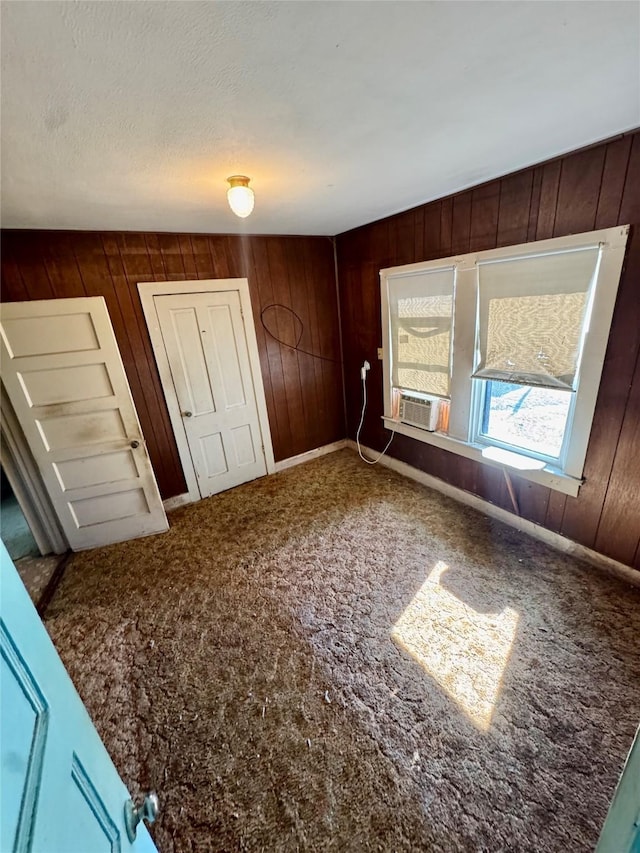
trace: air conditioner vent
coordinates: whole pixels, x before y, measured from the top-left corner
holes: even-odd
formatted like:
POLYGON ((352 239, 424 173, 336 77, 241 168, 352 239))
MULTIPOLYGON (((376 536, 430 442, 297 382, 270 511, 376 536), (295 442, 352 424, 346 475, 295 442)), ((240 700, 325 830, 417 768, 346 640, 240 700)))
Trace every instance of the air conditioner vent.
POLYGON ((435 431, 438 420, 438 412, 440 400, 436 399, 426 399, 402 393, 400 399, 400 421, 407 424, 429 431, 435 431))

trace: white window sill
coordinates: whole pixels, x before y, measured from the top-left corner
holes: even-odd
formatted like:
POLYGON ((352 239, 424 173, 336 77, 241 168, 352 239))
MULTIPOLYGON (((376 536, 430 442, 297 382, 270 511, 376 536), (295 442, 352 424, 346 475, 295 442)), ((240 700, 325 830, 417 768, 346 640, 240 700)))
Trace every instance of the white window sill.
POLYGON ((487 465, 511 472, 524 479, 541 484, 551 489, 574 497, 578 495, 582 480, 570 476, 536 459, 498 448, 469 443, 440 433, 423 430, 400 422, 387 417, 383 417, 384 424, 387 429, 466 457, 487 465))

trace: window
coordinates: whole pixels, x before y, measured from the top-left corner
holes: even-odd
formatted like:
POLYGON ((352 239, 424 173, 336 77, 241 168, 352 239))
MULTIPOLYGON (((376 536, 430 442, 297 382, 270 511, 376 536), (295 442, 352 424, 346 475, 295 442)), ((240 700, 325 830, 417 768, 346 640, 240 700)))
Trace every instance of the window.
POLYGON ((388 428, 489 464, 516 468, 520 475, 573 495, 578 494, 629 228, 625 226, 381 271, 381 289, 385 398, 384 421, 388 428))

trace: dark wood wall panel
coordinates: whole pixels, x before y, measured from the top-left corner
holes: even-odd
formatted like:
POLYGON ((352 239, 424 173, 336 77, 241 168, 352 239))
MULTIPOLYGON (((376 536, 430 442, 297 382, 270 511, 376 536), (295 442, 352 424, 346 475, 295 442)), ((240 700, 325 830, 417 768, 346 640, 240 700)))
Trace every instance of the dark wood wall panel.
MULTIPOLYGON (((360 365, 365 358, 371 361, 370 402, 362 433, 363 443, 381 450, 390 435, 382 426, 382 370, 375 351, 381 345, 379 280, 378 273, 381 268, 625 224, 633 225, 621 282, 586 461, 584 483, 576 499, 513 476, 520 515, 627 564, 640 567, 640 231, 640 133, 636 132, 522 171, 338 236, 337 245, 347 399, 347 432, 353 437, 359 420, 361 401, 360 365)), ((389 451, 391 455, 506 509, 514 511, 500 471, 397 434, 389 451)))
POLYGON ((344 438, 343 399, 333 245, 328 238, 302 237, 244 237, 213 235, 96 232, 6 231, 2 232, 2 301, 16 301, 98 295, 105 298, 162 496, 167 498, 185 491, 183 475, 137 289, 138 282, 248 277, 275 457, 280 460, 344 438), (265 321, 274 338, 263 326, 260 313, 275 302, 283 306, 266 311, 265 321))

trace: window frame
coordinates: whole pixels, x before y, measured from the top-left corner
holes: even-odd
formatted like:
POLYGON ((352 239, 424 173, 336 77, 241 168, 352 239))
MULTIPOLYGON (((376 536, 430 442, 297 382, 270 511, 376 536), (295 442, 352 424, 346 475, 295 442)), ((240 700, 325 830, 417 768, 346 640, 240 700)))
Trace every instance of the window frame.
MULTIPOLYGON (((563 470, 570 438, 577 393, 566 389, 557 389, 571 395, 560 453, 555 457, 518 446, 513 444, 486 436, 482 431, 482 423, 486 401, 488 383, 499 380, 473 378, 476 389, 474 401, 477 408, 472 415, 472 423, 471 438, 473 443, 480 445, 499 448, 512 452, 521 454, 542 461, 549 465, 558 467, 563 470)), ((532 389, 538 386, 523 384, 519 387, 532 389)))
POLYGON ((562 237, 451 256, 414 264, 392 267, 380 270, 382 329, 384 426, 388 429, 494 467, 511 470, 526 479, 573 496, 577 495, 581 484, 588 444, 630 227, 626 225, 562 237), (551 253, 600 243, 602 251, 592 299, 590 323, 585 336, 577 384, 568 419, 560 457, 556 460, 499 442, 487 441, 484 435, 481 441, 478 434, 486 380, 471 377, 475 369, 478 298, 478 261, 495 260, 551 253), (447 267, 454 267, 454 296, 450 396, 449 434, 428 432, 392 419, 392 404, 389 287, 394 278, 447 267))

